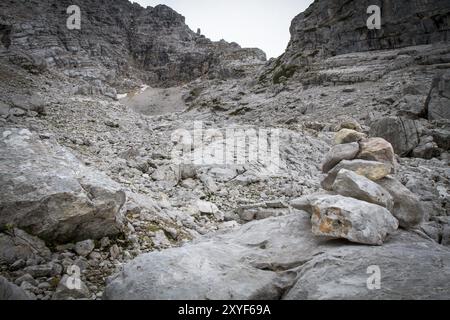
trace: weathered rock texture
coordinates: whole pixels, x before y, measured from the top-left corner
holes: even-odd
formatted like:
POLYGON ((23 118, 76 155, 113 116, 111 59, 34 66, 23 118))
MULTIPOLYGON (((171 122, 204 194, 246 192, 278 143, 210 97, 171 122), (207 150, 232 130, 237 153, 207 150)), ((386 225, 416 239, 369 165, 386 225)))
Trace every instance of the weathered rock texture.
POLYGON ((324 242, 312 235, 310 220, 308 214, 296 214, 249 223, 238 230, 227 234, 220 234, 183 247, 144 255, 124 266, 124 270, 112 279, 105 292, 106 299, 168 299, 172 300, 189 299, 327 299, 445 299, 449 297, 450 257, 449 251, 416 235, 402 231, 395 235, 381 247, 369 247, 348 244, 344 246, 338 241, 324 242), (381 289, 372 291, 367 288, 368 268, 372 265, 378 265, 383 273, 381 289))
POLYGON ((93 238, 97 239, 105 236, 118 234, 121 230, 122 220, 120 210, 125 201, 125 193, 121 190, 120 186, 102 174, 83 165, 69 152, 55 143, 40 140, 38 136, 25 129, 1 130, 0 147, 0 192, 2 196, 0 200, 0 227, 5 228, 16 226, 43 239, 54 241, 69 241, 93 238))
POLYGON ((448 41, 450 36, 449 20, 450 16, 450 7, 447 0, 417 1, 402 0, 396 1, 367 0, 357 1, 339 0, 335 1, 327 0, 320 0, 314 2, 306 11, 300 14, 292 21, 290 30, 291 34, 291 41, 285 54, 284 61, 304 57, 326 57, 353 52, 399 48, 441 41, 448 41), (378 30, 369 30, 366 23, 369 16, 366 9, 372 5, 378 5, 382 11, 382 28, 378 30))

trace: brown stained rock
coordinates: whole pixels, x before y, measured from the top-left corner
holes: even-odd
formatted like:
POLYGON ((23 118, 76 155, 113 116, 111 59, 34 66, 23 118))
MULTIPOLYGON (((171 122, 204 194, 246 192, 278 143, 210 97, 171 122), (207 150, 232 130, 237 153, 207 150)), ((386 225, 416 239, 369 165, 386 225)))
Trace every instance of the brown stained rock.
POLYGON ((360 151, 356 158, 358 159, 383 162, 389 164, 393 170, 395 169, 397 162, 396 162, 394 150, 392 146, 389 142, 382 138, 368 138, 370 139, 363 140, 359 143, 360 147, 360 151))

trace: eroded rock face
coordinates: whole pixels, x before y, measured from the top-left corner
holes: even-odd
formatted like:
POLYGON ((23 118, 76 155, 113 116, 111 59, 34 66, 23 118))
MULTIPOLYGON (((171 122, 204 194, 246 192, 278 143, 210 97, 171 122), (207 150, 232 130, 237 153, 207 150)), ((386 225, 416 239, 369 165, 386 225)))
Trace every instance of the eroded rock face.
POLYGON ((112 278, 104 293, 107 299, 282 299, 355 299, 359 297, 370 299, 384 299, 407 298, 420 299, 449 298, 450 286, 447 280, 450 276, 450 253, 442 247, 411 233, 401 231, 388 239, 382 247, 347 244, 343 246, 339 241, 323 241, 312 235, 310 217, 305 213, 298 212, 290 215, 252 222, 231 233, 217 234, 184 247, 146 254, 125 265, 124 270, 112 278), (380 290, 370 291, 367 286, 367 268, 372 265, 379 265, 383 276, 380 290), (421 265, 411 264, 411 257, 421 265))
POLYGON ((72 2, 54 0, 34 3, 18 0, 14 0, 0 3, 0 27, 8 32, 2 39, 7 39, 7 44, 0 45, 0 56, 24 69, 37 73, 47 69, 57 70, 70 77, 86 81, 74 91, 81 94, 100 94, 115 97, 115 88, 124 88, 142 83, 159 86, 168 86, 191 81, 202 76, 222 78, 242 77, 247 73, 246 66, 262 65, 266 59, 264 52, 258 49, 244 49, 235 43, 213 42, 194 32, 186 25, 184 17, 165 5, 143 8, 137 4, 124 0, 117 0, 107 6, 99 5, 95 0, 81 0, 76 3, 81 9, 81 30, 68 30, 65 23, 69 15, 65 12, 72 2))
POLYGON ((25 230, 31 234, 46 240, 59 242, 88 239, 98 239, 105 236, 118 234, 122 227, 120 210, 125 201, 125 194, 118 185, 104 175, 88 168, 81 164, 70 152, 53 142, 41 141, 38 136, 25 129, 11 129, 1 131, 0 150, 1 148, 0 175, 0 224, 3 228, 12 225, 25 230))

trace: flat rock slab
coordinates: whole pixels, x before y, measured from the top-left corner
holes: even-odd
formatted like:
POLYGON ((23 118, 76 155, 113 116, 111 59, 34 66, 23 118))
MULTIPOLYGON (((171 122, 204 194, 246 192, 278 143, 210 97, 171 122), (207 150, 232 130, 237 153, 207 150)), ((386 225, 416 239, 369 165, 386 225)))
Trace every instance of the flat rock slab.
POLYGON ((126 196, 119 185, 104 175, 83 165, 75 156, 54 141, 40 140, 38 136, 25 129, 10 129, 0 131, 0 191, 2 195, 0 199, 0 226, 6 227, 12 225, 24 230, 47 241, 66 242, 88 239, 97 239, 107 236, 118 234, 121 230, 121 217, 120 210, 125 201, 126 196))
POLYGON ((415 234, 401 231, 390 237, 382 247, 362 246, 336 240, 324 241, 312 235, 310 217, 306 212, 296 212, 295 214, 251 222, 232 232, 213 235, 183 247, 142 255, 124 266, 123 271, 111 278, 105 292, 105 299, 161 299, 165 300, 222 299, 226 300, 245 299, 293 299, 358 298, 377 299, 381 297, 387 299, 400 297, 417 299, 450 298, 450 251, 415 234), (367 268, 374 264, 380 265, 382 275, 381 288, 378 292, 367 289, 367 268))

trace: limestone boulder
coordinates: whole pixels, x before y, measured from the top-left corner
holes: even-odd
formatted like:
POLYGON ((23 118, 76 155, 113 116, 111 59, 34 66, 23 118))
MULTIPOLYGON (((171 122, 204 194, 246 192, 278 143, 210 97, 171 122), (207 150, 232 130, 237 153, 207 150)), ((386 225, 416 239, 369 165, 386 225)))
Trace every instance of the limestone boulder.
POLYGON ((120 186, 105 175, 85 166, 69 151, 51 140, 42 140, 36 135, 25 129, 11 129, 0 131, 0 192, 2 196, 0 200, 0 227, 7 228, 15 226, 46 241, 67 242, 88 239, 99 239, 105 236, 116 235, 122 231, 122 218, 121 209, 125 201, 125 195, 120 186))

